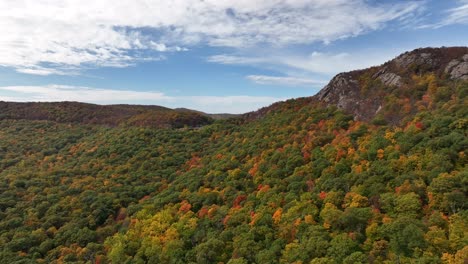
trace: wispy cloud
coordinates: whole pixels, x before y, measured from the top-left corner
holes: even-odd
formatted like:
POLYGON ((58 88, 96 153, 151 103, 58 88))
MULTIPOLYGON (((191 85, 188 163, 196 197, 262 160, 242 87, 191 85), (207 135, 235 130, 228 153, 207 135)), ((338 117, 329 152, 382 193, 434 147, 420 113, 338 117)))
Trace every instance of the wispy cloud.
POLYGON ((69 69, 64 70, 60 70, 52 68, 43 67, 37 66, 33 66, 31 67, 20 67, 16 69, 17 72, 35 75, 47 76, 48 75, 77 75, 79 74, 77 69, 67 68, 69 69))
POLYGON ((302 87, 321 86, 326 84, 326 82, 324 81, 306 78, 302 78, 285 76, 277 76, 255 75, 247 75, 246 78, 258 84, 268 85, 272 85, 295 86, 304 86, 302 87))
POLYGON ((207 58, 207 61, 212 63, 216 63, 228 65, 254 65, 271 62, 274 58, 251 57, 246 57, 234 55, 222 54, 218 54, 220 55, 214 55, 207 58))
POLYGON ((445 11, 443 19, 435 23, 427 24, 420 26, 420 28, 439 28, 450 25, 459 24, 468 24, 468 0, 458 0, 458 5, 445 11))
POLYGON ((247 78, 258 83, 262 83, 274 82, 286 84, 288 83, 293 84, 295 79, 297 84, 323 84, 323 81, 317 81, 313 78, 304 78, 303 76, 319 75, 329 77, 341 72, 359 69, 363 69, 372 66, 379 65, 397 56, 401 51, 396 51, 391 52, 361 51, 353 53, 327 53, 313 52, 309 54, 304 54, 261 56, 254 55, 248 56, 242 56, 223 54, 212 56, 207 59, 208 62, 230 65, 248 65, 260 68, 269 69, 273 69, 280 72, 286 73, 286 77, 248 76, 247 78), (295 70, 300 72, 301 77, 295 76, 298 74, 292 74, 295 70))
POLYGON ((306 44, 316 42, 328 42, 355 36, 385 27, 387 23, 400 20, 417 11, 419 7, 417 1, 406 1, 396 4, 374 3, 364 0, 262 0, 258 1, 244 0, 231 1, 227 0, 176 0, 172 1, 158 0, 103 0, 63 1, 59 0, 37 1, 20 1, 6 0, 0 2, 0 29, 2 36, 0 43, 0 66, 10 67, 24 73, 44 75, 49 74, 67 74, 69 71, 59 69, 73 67, 79 69, 90 67, 128 67, 140 61, 159 57, 160 53, 183 51, 194 45, 233 47, 237 49, 259 45, 281 46, 295 44, 306 44))
POLYGON ((274 97, 266 96, 249 96, 244 95, 240 96, 194 96, 178 97, 174 97, 173 108, 180 104, 192 109, 196 109, 202 111, 210 113, 244 113, 256 110, 262 107, 267 106, 275 102, 286 100, 287 98, 274 97))
POLYGON ((0 91, 8 95, 0 95, 0 101, 15 101, 22 102, 33 101, 37 102, 62 101, 76 101, 103 104, 117 104, 121 103, 136 104, 152 104, 165 106, 175 108, 182 107, 199 110, 210 113, 243 113, 257 109, 271 104, 277 101, 285 100, 285 98, 258 96, 170 96, 160 92, 106 89, 76 86, 58 85, 46 85, 44 86, 6 86, 0 87, 0 91))
POLYGON ((440 23, 437 26, 441 27, 442 26, 454 24, 468 24, 468 0, 459 0, 459 6, 448 10, 448 16, 440 23))
POLYGON ((171 100, 173 99, 159 92, 148 92, 125 90, 101 89, 77 86, 57 85, 48 85, 44 86, 10 86, 0 87, 0 90, 14 93, 16 100, 21 101, 71 101, 90 102, 101 103, 124 102, 128 102, 141 100, 162 102, 171 100))
POLYGON ((338 73, 352 70, 361 69, 381 64, 397 55, 398 53, 393 54, 388 52, 384 53, 380 52, 372 54, 364 52, 348 53, 326 53, 314 52, 305 56, 289 56, 281 58, 280 63, 290 67, 302 70, 309 72, 329 75, 333 75, 338 73))

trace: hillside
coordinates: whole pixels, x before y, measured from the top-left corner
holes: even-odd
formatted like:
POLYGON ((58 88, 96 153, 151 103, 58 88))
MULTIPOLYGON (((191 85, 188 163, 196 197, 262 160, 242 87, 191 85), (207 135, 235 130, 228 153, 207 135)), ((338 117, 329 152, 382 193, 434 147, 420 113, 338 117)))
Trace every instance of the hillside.
POLYGON ((102 125, 115 126, 123 125, 126 126, 138 126, 160 128, 178 128, 186 126, 195 127, 206 125, 212 123, 212 118, 207 114, 186 109, 182 110, 175 110, 159 106, 125 105, 100 105, 72 102, 42 103, 26 103, 0 102, 0 120, 9 119, 43 120, 64 123, 72 123, 102 125))
MULTIPOLYGON (((440 98, 452 96, 449 88, 435 84, 440 81, 457 82, 468 80, 468 47, 462 47, 442 48, 423 48, 404 53, 396 58, 381 65, 365 69, 337 74, 316 96, 296 100, 296 104, 315 104, 320 103, 321 106, 336 106, 354 117, 354 120, 386 122, 396 125, 405 118, 412 118, 418 111, 418 104, 424 104, 424 95, 440 98)), ((244 114, 248 119, 260 117, 278 107, 282 107, 283 103, 280 102, 251 113, 244 114)))
MULTIPOLYGON (((338 263, 465 263, 468 259, 467 151, 468 147, 468 82, 465 71, 468 48, 420 49, 406 53, 378 67, 339 74, 316 96, 284 101, 237 118, 219 120, 195 130, 118 125, 109 121, 111 126, 96 125, 84 114, 75 119, 25 118, 21 105, 1 112, 6 118, 0 118, 0 263, 338 263)), ((120 121, 130 125, 137 107, 115 106, 112 111, 122 111, 120 121)), ((89 111, 101 114, 101 120, 113 119, 112 114, 89 111)), ((56 117, 62 116, 48 109, 56 117)), ((77 103, 75 112, 82 108, 77 103)))
POLYGON ((423 100, 422 96, 429 90, 432 96, 442 97, 450 96, 449 91, 445 91, 443 87, 434 86, 437 80, 449 80, 453 81, 468 80, 468 48, 464 47, 444 48, 434 49, 430 48, 420 49, 405 53, 390 61, 380 66, 362 70, 339 74, 332 79, 330 83, 314 97, 328 105, 335 105, 349 113, 359 120, 369 121, 377 117, 396 124, 403 118, 417 113, 416 103, 423 100))

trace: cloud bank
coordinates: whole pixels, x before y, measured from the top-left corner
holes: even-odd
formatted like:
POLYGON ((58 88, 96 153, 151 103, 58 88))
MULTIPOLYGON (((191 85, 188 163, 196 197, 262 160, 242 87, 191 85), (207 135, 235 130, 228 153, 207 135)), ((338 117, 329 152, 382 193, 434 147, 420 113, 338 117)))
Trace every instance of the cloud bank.
POLYGON ((270 85, 274 85, 297 86, 302 86, 307 87, 312 85, 315 86, 319 85, 322 86, 326 84, 326 82, 324 81, 316 80, 307 78, 303 78, 284 76, 276 76, 256 75, 248 75, 246 78, 258 84, 270 85))
POLYGON ((264 56, 253 54, 249 56, 245 56, 225 54, 215 55, 207 58, 207 62, 229 65, 247 65, 262 68, 271 69, 275 71, 284 73, 288 76, 247 75, 246 79, 258 84, 267 85, 275 85, 322 88, 330 77, 340 72, 344 72, 354 70, 367 68, 373 66, 379 65, 395 57, 402 52, 394 50, 393 52, 362 51, 353 53, 329 53, 313 52, 307 55, 299 54, 277 56, 279 55, 264 56), (306 76, 319 76, 315 78, 311 78, 306 76))
POLYGON ((170 96, 160 92, 154 92, 123 90, 106 89, 76 86, 58 85, 46 85, 44 86, 6 86, 0 87, 0 92, 7 95, 0 95, 0 101, 33 102, 74 101, 102 104, 143 104, 160 105, 173 108, 183 107, 203 111, 209 113, 243 113, 254 110, 281 100, 285 100, 285 98, 257 96, 170 96))
POLYGON ((458 24, 468 24, 468 0, 459 0, 459 6, 456 7, 451 9, 447 10, 447 16, 440 22, 432 26, 437 28, 449 25, 458 24))
POLYGON ((0 30, 2 34, 0 41, 0 66, 13 68, 22 73, 43 75, 54 74, 72 74, 84 68, 105 67, 126 67, 142 61, 162 58, 161 53, 184 51, 195 45, 230 47, 240 49, 261 45, 280 46, 318 42, 329 42, 354 36, 382 28, 389 22, 406 20, 419 8, 417 3, 412 1, 403 1, 397 4, 388 4, 363 0, 350 1, 346 0, 238 0, 234 1, 226 0, 121 0, 117 1, 105 0, 94 1, 88 0, 77 1, 69 0, 5 0, 0 2, 0 30))

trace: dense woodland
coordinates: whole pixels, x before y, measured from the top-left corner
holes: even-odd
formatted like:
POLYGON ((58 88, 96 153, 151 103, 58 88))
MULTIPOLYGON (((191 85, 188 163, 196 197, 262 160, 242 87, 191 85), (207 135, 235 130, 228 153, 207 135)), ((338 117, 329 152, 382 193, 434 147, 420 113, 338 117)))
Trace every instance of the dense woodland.
POLYGON ((3 119, 0 124, 0 263, 345 263, 466 263, 468 256, 467 165, 468 129, 468 82, 451 80, 429 73, 410 76, 408 84, 387 94, 384 108, 371 122, 354 121, 353 117, 336 108, 306 99, 290 100, 276 105, 260 117, 220 120, 200 128, 157 128, 122 125, 111 126, 35 120, 3 119), (393 116, 404 116, 396 125, 387 120, 393 116))
POLYGON ((157 128, 180 128, 185 126, 196 127, 211 124, 213 120, 226 115, 211 115, 200 112, 187 109, 171 109, 159 106, 133 105, 99 105, 75 102, 59 102, 41 103, 31 102, 27 103, 5 102, 0 101, 0 120, 16 119, 29 120, 43 120, 61 123, 71 123, 116 126, 139 126, 157 128))

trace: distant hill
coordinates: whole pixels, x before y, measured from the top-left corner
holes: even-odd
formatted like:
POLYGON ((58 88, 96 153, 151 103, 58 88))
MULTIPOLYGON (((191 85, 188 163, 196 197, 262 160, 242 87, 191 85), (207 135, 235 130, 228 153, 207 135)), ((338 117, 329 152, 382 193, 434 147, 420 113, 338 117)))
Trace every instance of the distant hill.
POLYGON ((238 114, 222 113, 214 113, 216 114, 209 113, 205 113, 200 111, 188 109, 186 108, 177 108, 173 109, 176 111, 187 112, 185 111, 191 112, 195 112, 206 116, 214 119, 215 120, 219 120, 233 118, 239 117, 242 115, 238 114))
POLYGON ((31 102, 27 103, 5 102, 0 102, 0 119, 9 119, 44 120, 65 123, 95 124, 102 125, 117 126, 121 125, 166 128, 178 128, 186 126, 195 127, 206 125, 213 122, 213 118, 206 114, 200 112, 188 110, 181 111, 159 106, 131 105, 99 105, 75 102, 31 102))

